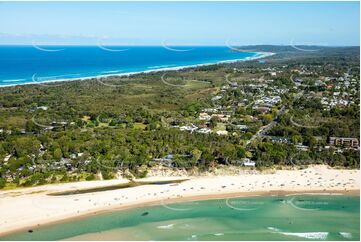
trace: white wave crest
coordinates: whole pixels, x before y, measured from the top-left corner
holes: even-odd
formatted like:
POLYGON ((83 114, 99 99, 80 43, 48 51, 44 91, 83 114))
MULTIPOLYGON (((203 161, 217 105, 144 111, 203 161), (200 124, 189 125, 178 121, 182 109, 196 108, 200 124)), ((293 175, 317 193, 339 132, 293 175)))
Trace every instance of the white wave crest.
POLYGON ((339 232, 339 234, 343 237, 347 239, 351 239, 352 238, 352 234, 347 232, 339 232))
POLYGON ((159 229, 173 229, 174 225, 175 224, 170 224, 168 225, 163 225, 156 227, 159 229))
POLYGON ((327 237, 329 233, 327 232, 310 232, 298 233, 284 232, 280 232, 281 234, 290 236, 294 236, 307 239, 316 239, 325 240, 327 237))
POLYGON ((267 227, 267 229, 277 232, 280 232, 281 230, 277 228, 273 227, 267 227))
POLYGON ((3 80, 0 82, 18 82, 26 80, 27 79, 11 79, 7 80, 3 80))
MULTIPOLYGON (((295 236, 301 238, 308 239, 312 239, 325 240, 327 237, 329 233, 327 232, 284 232, 280 229, 273 227, 268 227, 266 228, 270 230, 274 232, 272 233, 277 233, 289 236, 295 236)), ((340 233, 341 235, 341 232, 340 233)))

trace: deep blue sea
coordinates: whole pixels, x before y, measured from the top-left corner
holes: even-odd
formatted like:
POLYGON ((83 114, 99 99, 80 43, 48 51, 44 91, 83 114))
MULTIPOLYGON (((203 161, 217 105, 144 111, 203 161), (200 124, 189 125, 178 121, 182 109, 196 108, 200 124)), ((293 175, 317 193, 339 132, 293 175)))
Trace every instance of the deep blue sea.
POLYGON ((256 53, 240 52, 234 51, 226 47, 183 47, 165 48, 161 46, 157 47, 106 47, 106 48, 95 46, 49 46, 45 47, 29 46, 0 46, 0 86, 15 85, 42 82, 53 80, 75 79, 106 75, 114 75, 118 74, 148 71, 161 69, 217 63, 219 62, 253 58, 260 55, 256 53))

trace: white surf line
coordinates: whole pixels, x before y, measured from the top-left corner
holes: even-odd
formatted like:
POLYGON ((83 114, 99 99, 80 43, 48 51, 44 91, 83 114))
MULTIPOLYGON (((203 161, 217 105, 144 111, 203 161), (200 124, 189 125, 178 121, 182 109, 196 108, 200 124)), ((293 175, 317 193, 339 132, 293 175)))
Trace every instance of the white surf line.
POLYGON ((61 83, 61 81, 62 80, 58 80, 44 81, 37 81, 36 75, 38 74, 36 73, 35 72, 32 76, 32 79, 31 79, 33 83, 43 86, 48 87, 56 87, 61 86, 65 84, 67 83, 61 83), (60 83, 60 84, 53 84, 56 82, 60 83), (45 84, 47 83, 52 83, 49 85, 45 84))
POLYGON ((329 233, 327 232, 302 232, 298 233, 294 232, 278 232, 281 234, 289 236, 295 236, 300 238, 311 239, 316 239, 325 240, 327 237, 329 233))
POLYGON ((280 229, 272 227, 268 227, 266 228, 272 231, 271 233, 276 233, 289 236, 295 236, 300 238, 311 239, 318 239, 325 240, 327 237, 329 233, 330 232, 285 232, 280 229))
POLYGON ((339 232, 340 235, 344 238, 348 239, 352 239, 352 234, 348 232, 339 232))
POLYGON ((173 229, 173 228, 175 224, 170 224, 168 225, 162 225, 156 227, 159 229, 173 229))

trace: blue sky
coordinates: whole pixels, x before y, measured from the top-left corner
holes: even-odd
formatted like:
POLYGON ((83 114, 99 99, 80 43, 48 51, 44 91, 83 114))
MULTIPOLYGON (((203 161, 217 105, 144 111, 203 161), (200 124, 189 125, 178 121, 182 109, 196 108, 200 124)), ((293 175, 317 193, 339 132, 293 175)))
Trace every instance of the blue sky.
POLYGON ((123 45, 159 45, 163 42, 169 45, 219 45, 276 44, 286 45, 291 43, 295 44, 340 46, 341 45, 359 45, 360 28, 359 17, 359 2, 131 2, 0 2, 0 44, 28 44, 35 43, 45 45, 55 44, 94 45, 98 43, 123 45))

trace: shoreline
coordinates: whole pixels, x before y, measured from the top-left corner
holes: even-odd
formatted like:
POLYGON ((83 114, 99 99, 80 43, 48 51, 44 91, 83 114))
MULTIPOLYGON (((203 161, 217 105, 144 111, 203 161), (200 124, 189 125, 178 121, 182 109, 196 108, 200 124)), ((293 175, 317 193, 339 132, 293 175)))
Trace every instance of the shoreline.
MULTIPOLYGON (((0 214, 2 214, 0 222, 0 237, 29 229, 85 218, 89 216, 135 208, 147 207, 157 205, 165 206, 170 203, 238 197, 261 196, 288 196, 304 194, 323 195, 340 195, 359 196, 359 170, 341 170, 331 169, 324 166, 313 166, 303 170, 278 170, 273 174, 246 174, 230 176, 188 177, 191 179, 176 185, 172 184, 160 185, 146 185, 137 187, 81 194, 61 196, 48 196, 50 192, 72 189, 79 189, 100 186, 106 184, 118 184, 127 180, 116 180, 73 183, 57 185, 46 185, 38 187, 7 191, 0 191, 0 214)), ((169 180, 171 177, 153 177, 142 180, 169 180)))
POLYGON ((189 197, 185 197, 168 199, 167 202, 161 203, 165 200, 146 202, 137 204, 122 206, 118 206, 92 211, 85 213, 63 218, 55 221, 45 221, 41 224, 34 225, 7 231, 3 232, 0 231, 0 237, 14 234, 25 231, 31 229, 45 227, 69 222, 73 222, 88 218, 89 217, 105 214, 108 214, 112 212, 119 212, 139 208, 148 208, 159 205, 164 206, 178 203, 189 202, 229 199, 234 198, 238 198, 257 197, 262 196, 283 197, 303 195, 309 195, 344 196, 351 196, 360 197, 360 190, 356 189, 357 190, 350 190, 346 191, 342 190, 335 190, 331 191, 317 190, 311 192, 310 190, 300 191, 284 191, 254 192, 225 193, 213 195, 204 195, 189 197))
MULTIPOLYGON (((224 60, 222 61, 210 62, 199 64, 194 64, 179 66, 171 67, 167 67, 155 69, 139 71, 119 73, 109 74, 101 74, 93 76, 83 77, 79 77, 59 79, 48 80, 40 81, 36 81, 35 78, 36 73, 32 76, 32 80, 28 82, 22 83, 17 84, 17 83, 12 84, 0 85, 0 88, 14 87, 18 86, 31 85, 40 85, 50 83, 64 82, 79 81, 83 81, 102 78, 113 77, 132 76, 140 74, 144 74, 169 71, 175 71, 204 66, 217 65, 228 63, 233 63, 243 61, 250 61, 264 58, 275 55, 277 53, 269 52, 247 52, 250 53, 255 53, 255 56, 251 57, 247 57, 240 59, 224 60)), ((0 82, 3 81, 5 80, 0 80, 0 82)), ((56 86, 58 85, 53 85, 56 86)))

